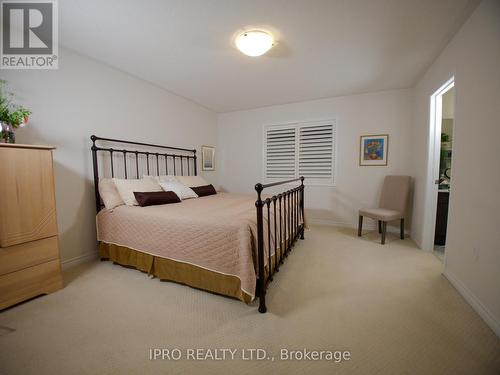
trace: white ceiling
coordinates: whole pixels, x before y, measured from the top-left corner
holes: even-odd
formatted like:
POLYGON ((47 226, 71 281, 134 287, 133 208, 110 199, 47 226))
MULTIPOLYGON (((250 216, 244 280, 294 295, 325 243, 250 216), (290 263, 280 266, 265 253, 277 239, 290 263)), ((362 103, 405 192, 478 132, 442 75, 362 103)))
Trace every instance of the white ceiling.
POLYGON ((62 45, 139 77, 218 112, 225 112, 327 97, 398 88, 411 87, 444 47, 475 7, 477 0, 191 0, 65 0, 59 2, 60 40, 62 45), (233 35, 244 26, 265 26, 276 35, 280 43, 267 54, 256 59, 245 56, 235 49, 232 43, 233 35))

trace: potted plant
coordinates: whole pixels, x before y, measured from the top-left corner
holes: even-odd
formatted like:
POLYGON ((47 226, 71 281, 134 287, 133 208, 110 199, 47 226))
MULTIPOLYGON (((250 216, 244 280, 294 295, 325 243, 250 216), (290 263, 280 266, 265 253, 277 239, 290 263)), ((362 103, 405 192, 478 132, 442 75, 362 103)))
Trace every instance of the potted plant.
POLYGON ((445 133, 441 133, 441 149, 444 150, 451 150, 451 138, 449 134, 445 133))
POLYGON ((28 122, 31 111, 24 107, 14 104, 13 101, 14 96, 12 93, 6 92, 6 81, 0 79, 0 142, 7 143, 15 143, 15 129, 25 126, 28 122))

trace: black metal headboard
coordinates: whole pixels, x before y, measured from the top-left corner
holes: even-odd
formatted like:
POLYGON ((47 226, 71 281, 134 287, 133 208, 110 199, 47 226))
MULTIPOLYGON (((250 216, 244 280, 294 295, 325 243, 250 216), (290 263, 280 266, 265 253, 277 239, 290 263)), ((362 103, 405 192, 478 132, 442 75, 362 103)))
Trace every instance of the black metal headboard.
POLYGON ((102 205, 98 186, 100 178, 111 178, 115 177, 129 179, 140 178, 144 175, 197 175, 197 162, 196 149, 190 149, 151 144, 107 138, 103 138, 93 135, 89 138, 92 140, 91 152, 92 151, 96 209, 98 213, 103 205, 102 205), (130 145, 138 146, 142 149, 129 149, 130 145))

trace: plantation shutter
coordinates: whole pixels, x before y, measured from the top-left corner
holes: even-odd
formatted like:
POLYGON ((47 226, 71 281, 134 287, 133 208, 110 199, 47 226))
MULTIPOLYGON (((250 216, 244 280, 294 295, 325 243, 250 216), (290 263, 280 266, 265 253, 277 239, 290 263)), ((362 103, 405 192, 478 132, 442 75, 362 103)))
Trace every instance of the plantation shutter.
POLYGON ((265 177, 270 179, 277 178, 277 179, 292 178, 296 177, 296 126, 290 127, 268 128, 266 131, 265 167, 265 177))
POLYGON ((334 172, 334 151, 335 130, 332 123, 326 123, 322 124, 306 125, 300 124, 298 130, 299 134, 298 171, 298 176, 303 176, 307 179, 312 179, 316 181, 333 182, 334 172))
POLYGON ((333 185, 335 176, 336 136, 336 124, 334 120, 323 121, 270 126, 264 127, 264 179, 270 182, 287 179, 297 178, 303 175, 306 179, 306 183, 321 185, 333 185))

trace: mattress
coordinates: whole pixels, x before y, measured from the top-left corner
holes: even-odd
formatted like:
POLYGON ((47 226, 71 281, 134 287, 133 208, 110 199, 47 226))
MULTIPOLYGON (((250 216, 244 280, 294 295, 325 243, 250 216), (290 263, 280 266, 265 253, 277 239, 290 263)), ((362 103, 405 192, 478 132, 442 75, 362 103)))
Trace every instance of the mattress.
MULTIPOLYGON (((255 201, 255 195, 234 194, 221 192, 215 195, 185 200, 180 203, 145 207, 131 206, 120 206, 113 209, 100 211, 97 216, 97 237, 99 241, 135 250, 158 257, 199 267, 222 275, 235 276, 241 281, 241 290, 253 299, 255 296, 257 268, 256 240, 257 236, 255 201)), ((268 257, 267 243, 265 243, 266 261, 268 257)), ((274 243, 273 237, 270 243, 274 243)), ((275 251, 271 250, 271 256, 275 251)))

